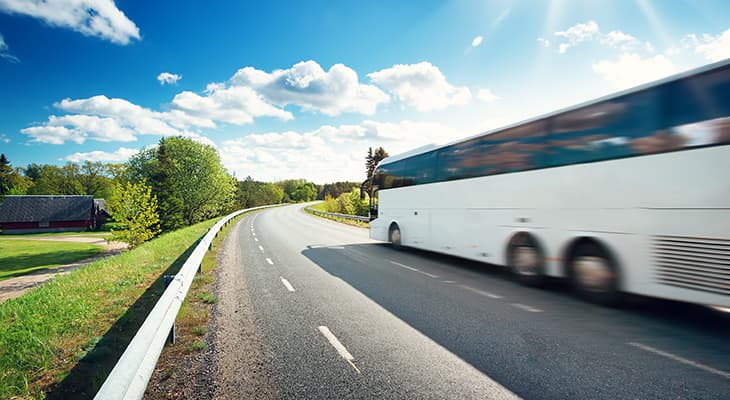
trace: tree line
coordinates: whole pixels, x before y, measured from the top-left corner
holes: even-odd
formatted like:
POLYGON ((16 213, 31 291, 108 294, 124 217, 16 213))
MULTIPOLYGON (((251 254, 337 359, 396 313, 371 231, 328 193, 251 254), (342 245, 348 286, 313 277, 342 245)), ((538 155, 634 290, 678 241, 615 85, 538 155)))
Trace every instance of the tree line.
MULTIPOLYGON (((180 228, 239 209, 279 203, 313 201, 338 199, 343 205, 337 212, 361 214, 365 211, 355 201, 348 203, 345 198, 354 198, 353 189, 361 187, 359 182, 336 182, 319 185, 302 179, 292 179, 275 182, 260 182, 248 177, 239 182, 225 169, 215 148, 184 137, 162 138, 156 146, 145 148, 122 164, 94 162, 71 163, 61 166, 31 163, 25 167, 13 167, 5 154, 0 154, 0 203, 5 195, 87 195, 106 199, 112 219, 123 227, 114 237, 135 245, 160 233, 180 228)), ((366 176, 371 177, 375 165, 388 154, 381 148, 374 150, 370 148, 366 157, 366 176)))

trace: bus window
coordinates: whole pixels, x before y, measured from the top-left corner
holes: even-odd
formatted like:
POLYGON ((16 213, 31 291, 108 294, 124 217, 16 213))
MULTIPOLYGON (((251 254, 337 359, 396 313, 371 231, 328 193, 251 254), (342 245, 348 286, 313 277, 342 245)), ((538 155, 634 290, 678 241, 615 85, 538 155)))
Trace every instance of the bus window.
POLYGON ((436 156, 436 152, 432 151, 427 153, 421 154, 408 159, 406 163, 405 174, 407 176, 405 184, 423 184, 435 182, 436 156))
POLYGON ((548 154, 550 166, 557 166, 619 158, 645 153, 635 143, 655 134, 658 124, 659 104, 657 91, 652 89, 635 93, 562 114, 553 117, 548 154))
POLYGON ((438 157, 438 180, 447 180, 460 179, 527 170, 545 167, 544 157, 545 139, 547 128, 547 121, 542 120, 473 139, 466 142, 453 145, 441 150, 438 157))
POLYGON ((547 124, 546 120, 540 120, 509 129, 484 137, 494 144, 487 153, 482 156, 487 164, 492 165, 496 173, 515 172, 545 167, 545 152, 546 146, 547 124))
POLYGON ((408 180, 405 174, 405 160, 400 160, 382 167, 384 171, 384 176, 383 183, 381 187, 383 189, 394 188, 404 186, 406 185, 408 180))
POLYGON ((730 143, 730 66, 722 69, 695 76, 687 79, 669 83, 663 88, 666 100, 665 112, 662 117, 668 132, 682 139, 682 145, 686 147, 694 147, 730 143))

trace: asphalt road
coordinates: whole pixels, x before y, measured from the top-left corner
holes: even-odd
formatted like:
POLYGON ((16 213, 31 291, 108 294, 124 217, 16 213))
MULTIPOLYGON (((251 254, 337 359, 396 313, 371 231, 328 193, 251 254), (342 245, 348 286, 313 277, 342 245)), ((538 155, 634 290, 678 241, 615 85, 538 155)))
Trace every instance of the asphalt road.
POLYGON ((698 306, 635 297, 623 309, 611 309, 584 303, 559 284, 552 284, 547 290, 527 288, 514 283, 504 271, 496 267, 415 250, 392 250, 389 245, 368 240, 368 231, 305 215, 301 205, 271 209, 248 217, 240 225, 241 266, 245 274, 245 290, 249 292, 261 339, 273 355, 272 379, 281 397, 292 399, 398 398, 409 399, 486 399, 497 398, 560 399, 571 398, 730 399, 730 314, 698 306))

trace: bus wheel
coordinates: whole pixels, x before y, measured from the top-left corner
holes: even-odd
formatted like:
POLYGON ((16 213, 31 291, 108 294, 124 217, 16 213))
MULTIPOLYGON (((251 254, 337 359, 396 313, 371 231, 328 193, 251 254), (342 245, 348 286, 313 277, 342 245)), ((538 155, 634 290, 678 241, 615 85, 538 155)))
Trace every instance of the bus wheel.
POLYGON ((508 264, 510 269, 518 281, 524 285, 533 286, 539 286, 543 284, 544 280, 544 258, 542 252, 533 237, 527 234, 518 234, 511 240, 508 251, 508 264))
POLYGON ((570 269, 571 283, 578 294, 589 301, 599 304, 609 306, 615 306, 619 304, 620 300, 620 293, 618 289, 618 275, 616 266, 606 251, 600 246, 594 243, 585 243, 579 245, 575 250, 570 260, 570 269))
POLYGON ((392 224, 389 231, 389 240, 394 248, 396 249, 400 249, 401 247, 401 232, 397 224, 392 224))

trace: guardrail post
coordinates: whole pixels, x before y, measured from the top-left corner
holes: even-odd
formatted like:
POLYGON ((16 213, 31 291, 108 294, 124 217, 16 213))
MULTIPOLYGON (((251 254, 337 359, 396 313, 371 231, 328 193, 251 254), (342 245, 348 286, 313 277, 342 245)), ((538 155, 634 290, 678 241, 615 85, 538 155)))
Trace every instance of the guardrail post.
MULTIPOLYGON (((175 344, 175 324, 173 323, 167 339, 167 343, 170 344, 175 344)), ((164 287, 167 288, 174 279, 176 275, 164 275, 163 277, 164 287)))

